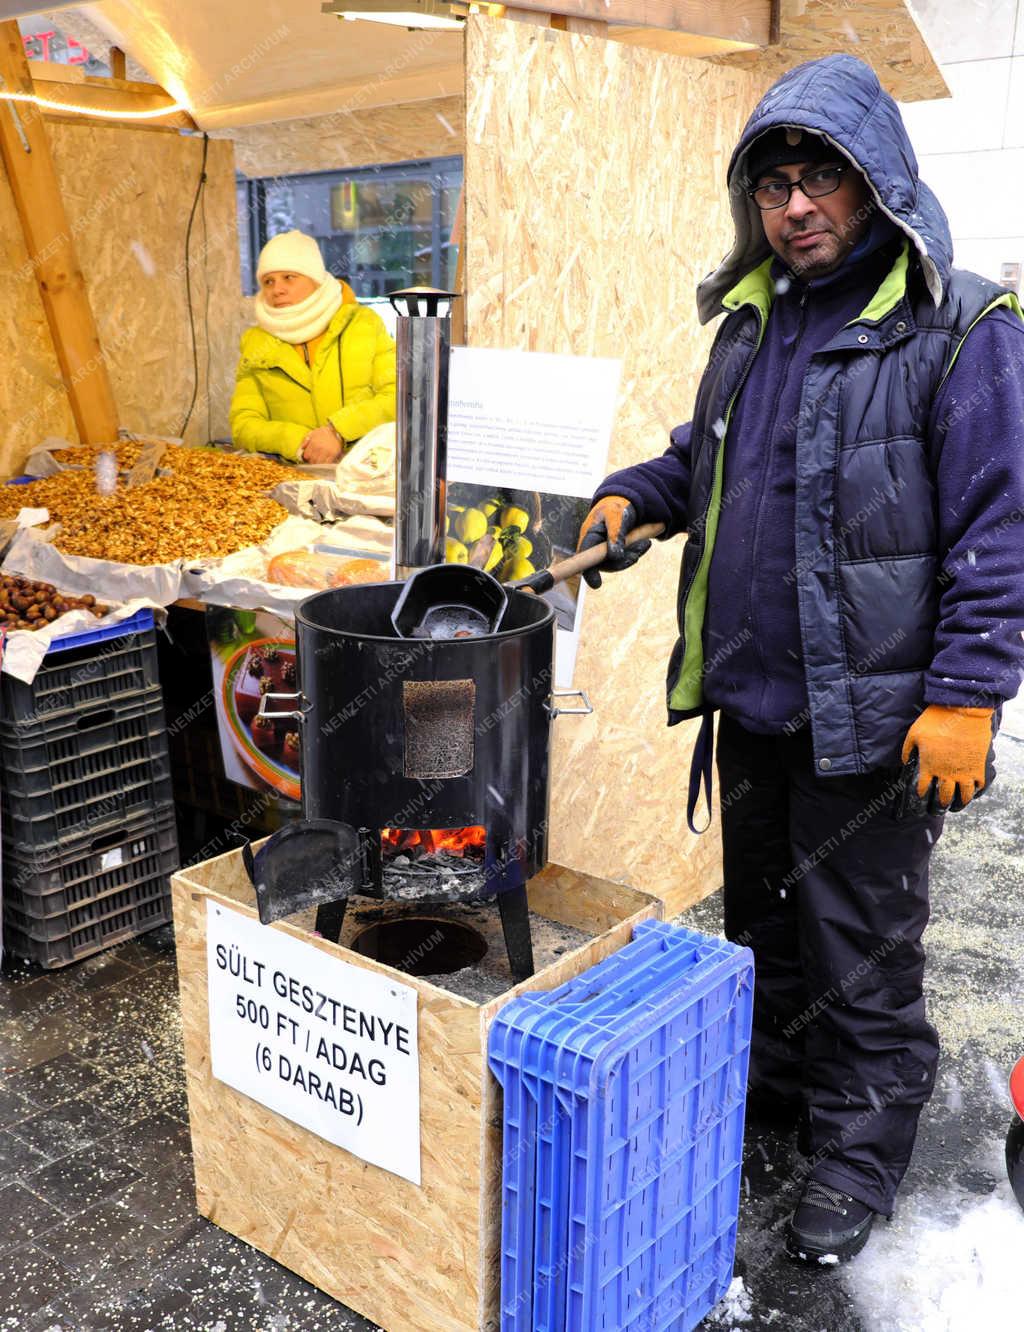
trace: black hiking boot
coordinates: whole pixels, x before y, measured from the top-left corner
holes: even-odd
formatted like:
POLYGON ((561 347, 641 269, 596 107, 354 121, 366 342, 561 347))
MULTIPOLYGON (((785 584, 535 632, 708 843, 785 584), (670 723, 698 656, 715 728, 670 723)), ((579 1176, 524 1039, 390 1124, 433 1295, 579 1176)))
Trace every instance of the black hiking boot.
POLYGON ((869 1206, 843 1192, 811 1179, 806 1186, 786 1231, 786 1250, 791 1258, 805 1263, 827 1265, 848 1262, 866 1245, 876 1214, 869 1206))

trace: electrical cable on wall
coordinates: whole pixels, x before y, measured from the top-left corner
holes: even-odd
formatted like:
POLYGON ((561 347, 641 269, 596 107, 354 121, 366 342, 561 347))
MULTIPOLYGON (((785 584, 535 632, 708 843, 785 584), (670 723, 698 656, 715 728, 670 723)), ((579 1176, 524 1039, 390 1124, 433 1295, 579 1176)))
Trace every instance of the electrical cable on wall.
POLYGON ((194 311, 192 301, 190 257, 191 236, 195 215, 205 188, 207 178, 206 167, 208 152, 208 134, 204 131, 200 172, 187 224, 185 243, 185 268, 186 298, 189 320, 193 365, 193 385, 192 396, 185 417, 177 434, 183 438, 195 407, 198 394, 199 370, 194 311))
POLYGON ((209 263, 209 241, 204 189, 202 193, 200 208, 202 217, 203 233, 204 323, 205 354, 205 379, 207 410, 207 443, 213 439, 212 422, 211 359, 209 314, 210 292, 209 263))

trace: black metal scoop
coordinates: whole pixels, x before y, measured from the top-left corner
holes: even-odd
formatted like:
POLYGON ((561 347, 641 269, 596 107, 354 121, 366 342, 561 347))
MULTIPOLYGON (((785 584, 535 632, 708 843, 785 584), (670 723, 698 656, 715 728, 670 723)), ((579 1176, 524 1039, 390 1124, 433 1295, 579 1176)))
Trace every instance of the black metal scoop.
MULTIPOLYGON (((446 638, 475 637, 498 632, 507 607, 509 591, 520 591, 542 594, 566 579, 601 564, 607 556, 607 544, 601 543, 517 581, 503 585, 489 573, 468 565, 440 564, 421 569, 408 579, 392 612, 392 624, 399 635, 406 638, 446 638)), ((645 524, 631 532, 626 539, 627 545, 661 535, 664 531, 663 524, 645 524)))
POLYGON ((488 573, 470 566, 457 564, 438 564, 418 571, 407 580, 392 612, 391 619, 396 632, 404 638, 452 639, 462 637, 479 637, 496 632, 507 607, 508 597, 504 587, 488 573))

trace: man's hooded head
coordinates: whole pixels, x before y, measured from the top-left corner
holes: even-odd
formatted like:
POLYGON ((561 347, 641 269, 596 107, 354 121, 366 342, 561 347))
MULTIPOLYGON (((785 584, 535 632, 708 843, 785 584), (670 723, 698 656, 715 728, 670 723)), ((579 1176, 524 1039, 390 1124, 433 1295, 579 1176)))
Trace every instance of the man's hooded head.
MULTIPOLYGON (((787 71, 766 93, 747 122, 729 164, 727 181, 735 230, 734 244, 725 259, 697 288, 698 315, 705 323, 722 310, 722 298, 736 283, 772 253, 759 210, 748 191, 748 156, 755 143, 772 132, 796 130, 824 141, 862 177, 880 218, 886 219, 909 243, 913 272, 918 272, 936 306, 940 301, 952 264, 952 247, 947 218, 933 193, 919 177, 916 158, 896 103, 882 88, 869 64, 844 53, 811 61, 787 71)), ((791 174, 793 164, 779 163, 785 175, 791 174)))
POLYGON ((753 141, 747 153, 744 172, 746 192, 757 206, 764 235, 772 250, 794 274, 807 280, 823 277, 839 268, 851 255, 870 225, 875 209, 867 183, 845 155, 820 135, 793 125, 770 130, 753 141))

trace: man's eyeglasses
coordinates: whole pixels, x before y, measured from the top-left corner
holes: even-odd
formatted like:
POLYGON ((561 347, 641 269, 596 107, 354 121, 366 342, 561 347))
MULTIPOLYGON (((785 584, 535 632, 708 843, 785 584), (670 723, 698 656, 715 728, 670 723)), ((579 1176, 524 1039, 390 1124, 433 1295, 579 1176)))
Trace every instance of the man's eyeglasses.
POLYGON ((767 211, 788 205, 793 189, 799 187, 807 198, 818 198, 835 192, 840 186, 843 172, 848 169, 846 164, 817 168, 794 181, 775 180, 756 187, 747 191, 761 210, 767 211))

